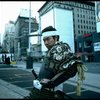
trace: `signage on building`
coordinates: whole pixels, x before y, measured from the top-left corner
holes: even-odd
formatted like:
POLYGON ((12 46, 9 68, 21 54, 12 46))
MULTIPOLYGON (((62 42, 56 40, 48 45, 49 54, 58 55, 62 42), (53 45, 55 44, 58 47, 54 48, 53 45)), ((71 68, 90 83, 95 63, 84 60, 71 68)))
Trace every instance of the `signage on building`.
POLYGON ((84 38, 91 36, 93 34, 87 34, 83 35, 83 39, 84 38))
POLYGON ((94 42, 94 51, 100 51, 100 42, 96 42, 95 44, 94 42))
POLYGON ((95 4, 96 10, 95 8, 96 12, 96 18, 97 22, 100 21, 100 2, 95 2, 95 4))
POLYGON ((97 32, 100 32, 100 27, 99 29, 100 23, 100 1, 96 1, 95 4, 95 10, 96 14, 95 12, 96 16, 96 21, 97 23, 96 22, 97 32))

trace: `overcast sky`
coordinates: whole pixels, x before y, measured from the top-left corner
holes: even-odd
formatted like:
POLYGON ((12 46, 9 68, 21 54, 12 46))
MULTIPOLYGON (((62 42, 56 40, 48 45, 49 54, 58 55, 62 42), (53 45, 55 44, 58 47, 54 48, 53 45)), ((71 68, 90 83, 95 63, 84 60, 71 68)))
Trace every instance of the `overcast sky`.
MULTIPOLYGON (((16 21, 17 18, 20 13, 20 10, 23 9, 29 9, 30 8, 29 4, 30 5, 29 1, 7 1, 9 2, 5 1, 0 1, 0 34, 3 34, 4 32, 5 24, 7 24, 10 20, 15 21, 16 21)), ((33 17, 37 16, 36 17, 38 21, 38 12, 37 11, 42 7, 45 2, 46 1, 31 1, 31 9, 33 12, 32 16, 33 14, 33 17)))

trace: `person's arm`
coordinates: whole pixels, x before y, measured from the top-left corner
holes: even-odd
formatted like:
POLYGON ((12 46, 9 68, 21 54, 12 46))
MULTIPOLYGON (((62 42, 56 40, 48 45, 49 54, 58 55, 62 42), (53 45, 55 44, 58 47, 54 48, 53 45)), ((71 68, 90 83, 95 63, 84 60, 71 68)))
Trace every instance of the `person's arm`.
MULTIPOLYGON (((57 71, 61 69, 59 68, 61 63, 62 63, 68 58, 72 55, 72 52, 68 44, 64 43, 62 44, 57 44, 53 47, 52 48, 49 53, 51 54, 49 54, 50 56, 51 61, 52 60, 56 67, 56 65, 57 65, 56 69, 57 67, 57 71)), ((65 80, 66 80, 70 77, 70 73, 69 72, 67 78, 65 74, 67 73, 64 71, 60 71, 60 73, 57 72, 55 76, 50 80, 44 80, 40 82, 44 83, 44 85, 42 86, 47 87, 52 87, 50 88, 54 87, 65 80)))

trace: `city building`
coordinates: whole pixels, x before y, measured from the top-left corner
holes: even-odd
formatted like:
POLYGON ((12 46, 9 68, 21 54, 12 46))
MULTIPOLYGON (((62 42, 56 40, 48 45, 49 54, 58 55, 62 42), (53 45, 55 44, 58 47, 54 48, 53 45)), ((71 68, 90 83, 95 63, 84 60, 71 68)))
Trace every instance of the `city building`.
POLYGON ((3 45, 2 43, 3 46, 2 47, 3 51, 10 53, 14 53, 14 40, 15 28, 14 24, 16 24, 12 21, 8 21, 10 22, 6 24, 5 27, 5 31, 3 37, 3 45))
MULTIPOLYGON (((29 33, 29 17, 27 17, 19 15, 15 23, 15 43, 14 41, 15 45, 15 51, 14 49, 16 58, 26 57, 27 55, 27 51, 29 44, 30 40, 29 42, 29 35, 28 37, 29 33)), ((30 32, 33 32, 37 31, 39 26, 38 25, 36 18, 31 17, 31 28, 30 32)))
MULTIPOLYGON (((91 33, 96 32, 96 25, 95 10, 95 3, 93 2, 87 1, 89 2, 83 1, 48 1, 38 10, 39 14, 39 18, 40 17, 44 15, 48 12, 50 11, 55 7, 60 9, 71 10, 73 11, 73 20, 74 34, 75 48, 75 52, 78 52, 77 48, 78 49, 77 37, 82 35, 82 36, 88 33, 91 33)), ((40 30, 41 32, 41 27, 39 28, 40 30)), ((66 18, 70 18, 68 17, 70 16, 66 17, 66 18)), ((63 27, 63 24, 62 25, 63 27)))
POLYGON ((93 32, 94 33, 90 33, 80 36, 78 36, 78 41, 77 39, 78 43, 78 52, 82 54, 82 57, 83 61, 88 62, 100 62, 100 31, 99 33, 93 32))

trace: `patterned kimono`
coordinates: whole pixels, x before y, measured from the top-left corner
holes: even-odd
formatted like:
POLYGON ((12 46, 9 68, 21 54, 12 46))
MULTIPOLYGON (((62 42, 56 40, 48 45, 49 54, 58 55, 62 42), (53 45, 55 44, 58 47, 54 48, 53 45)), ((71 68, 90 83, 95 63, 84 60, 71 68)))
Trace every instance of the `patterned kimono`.
POLYGON ((46 55, 44 59, 43 65, 40 70, 39 77, 40 79, 44 78, 51 79, 52 78, 58 73, 62 70, 63 70, 63 66, 59 66, 72 55, 73 55, 73 54, 68 44, 67 43, 63 43, 62 41, 60 42, 56 42, 54 46, 48 51, 47 51, 46 55))

